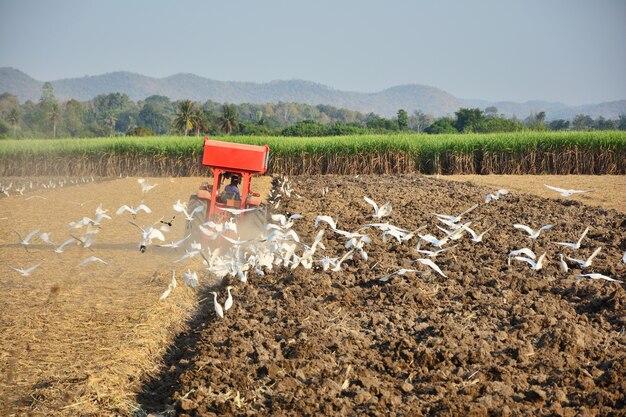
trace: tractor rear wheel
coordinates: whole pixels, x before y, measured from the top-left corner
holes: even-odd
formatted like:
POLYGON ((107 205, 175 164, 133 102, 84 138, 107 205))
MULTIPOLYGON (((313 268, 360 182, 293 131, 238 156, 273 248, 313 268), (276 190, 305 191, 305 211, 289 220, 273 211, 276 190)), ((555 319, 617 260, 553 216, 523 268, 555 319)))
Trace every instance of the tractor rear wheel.
POLYGON ((203 224, 206 220, 207 200, 198 198, 196 195, 191 195, 188 202, 187 207, 187 211, 191 212, 199 206, 205 207, 202 211, 194 214, 192 221, 187 220, 185 228, 185 233, 183 237, 190 235, 190 242, 196 241, 199 242, 200 240, 201 232, 199 226, 203 224))

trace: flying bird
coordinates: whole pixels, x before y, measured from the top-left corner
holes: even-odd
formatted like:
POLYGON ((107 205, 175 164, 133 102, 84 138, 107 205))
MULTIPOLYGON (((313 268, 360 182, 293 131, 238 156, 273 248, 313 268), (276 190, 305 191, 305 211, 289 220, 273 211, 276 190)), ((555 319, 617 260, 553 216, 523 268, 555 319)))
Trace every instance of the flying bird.
POLYGON ((537 230, 536 231, 525 225, 519 224, 514 224, 513 227, 518 229, 523 230, 528 233, 530 238, 532 239, 536 239, 543 230, 548 230, 554 227, 553 226, 553 225, 548 224, 541 227, 537 230))
POLYGON ((220 207, 219 206, 218 211, 225 211, 230 213, 234 215, 239 215, 243 213, 254 211, 259 209, 260 207, 258 206, 254 207, 245 209, 237 209, 225 207, 220 207))
POLYGON ((544 186, 559 193, 561 196, 565 197, 569 197, 574 194, 576 194, 590 192, 595 191, 593 190, 584 190, 564 189, 555 187, 544 184, 544 186))
POLYGON ((487 195, 485 199, 485 203, 488 203, 492 201, 499 200, 501 196, 509 194, 509 191, 505 189, 500 189, 495 192, 495 194, 491 193, 487 195))
POLYGON ((601 251, 602 247, 598 247, 586 260, 581 260, 572 258, 568 256, 567 259, 580 265, 580 268, 585 268, 590 266, 592 262, 592 261, 598 254, 601 251))
POLYGON ((581 245, 581 243, 583 239, 587 234, 590 228, 588 227, 587 227, 580 237, 578 241, 574 243, 564 242, 553 242, 556 244, 572 248, 573 249, 579 249, 581 245))
POLYGON ((158 185, 159 184, 156 184, 150 185, 147 181, 146 179, 140 178, 136 181, 140 184, 142 192, 144 195, 146 193, 158 185))
POLYGON ((108 263, 99 258, 95 256, 90 256, 81 261, 79 265, 79 266, 83 266, 89 263, 96 262, 98 262, 108 265, 108 263))
POLYGON ((447 277, 435 263, 430 259, 425 259, 422 258, 411 261, 411 264, 416 263, 420 263, 431 268, 432 269, 442 276, 446 278, 448 278, 447 277))
POLYGON ((183 279, 185 284, 191 288, 196 288, 198 284, 198 277, 196 272, 194 271, 192 272, 189 268, 186 273, 183 274, 183 279))
POLYGON ((31 273, 40 266, 43 262, 41 262, 37 264, 28 268, 24 269, 17 268, 10 266, 9 267, 14 270, 18 272, 23 276, 26 277, 30 276, 31 273))
POLYGON ((433 213, 433 215, 437 216, 437 217, 445 219, 450 221, 454 223, 458 223, 461 220, 462 216, 472 211, 479 206, 477 205, 479 204, 475 204, 468 209, 456 216, 433 213))
POLYGON ((526 262, 531 265, 531 269, 537 271, 541 269, 542 268, 544 259, 545 259, 546 253, 543 253, 536 261, 530 258, 523 257, 521 256, 515 256, 514 259, 526 262))
POLYGON ((186 220, 190 221, 194 221, 194 216, 196 213, 200 213, 204 211, 204 207, 203 205, 199 205, 196 207, 190 212, 187 211, 187 205, 179 200, 177 200, 177 202, 172 206, 175 211, 178 212, 183 213, 185 216, 186 220))
POLYGON ((315 218, 315 222, 314 224, 316 229, 318 226, 319 222, 323 221, 324 222, 328 223, 333 230, 337 229, 336 223, 332 217, 325 215, 319 215, 315 218))
POLYGON ((408 273, 422 273, 421 271, 413 269, 406 269, 402 268, 398 270, 391 273, 380 278, 379 279, 380 282, 386 282, 394 276, 396 275, 400 275, 404 276, 408 273))
POLYGON ((522 248, 520 249, 511 251, 508 256, 508 262, 507 262, 509 266, 511 265, 510 260, 511 262, 511 258, 516 257, 520 255, 525 255, 533 260, 537 259, 536 258, 536 255, 531 249, 527 248, 522 248))
POLYGON ((387 202, 383 205, 379 207, 376 202, 375 202, 371 199, 365 196, 364 200, 373 207, 374 211, 373 218, 380 218, 391 215, 392 209, 390 202, 387 202))
POLYGON ((605 275, 598 273, 591 273, 587 274, 579 274, 575 276, 578 278, 583 278, 598 279, 602 279, 608 281, 620 283, 623 283, 623 281, 615 279, 605 275))
POLYGON ((22 237, 17 231, 13 231, 16 233, 20 240, 20 244, 22 244, 27 250, 26 246, 30 245, 30 241, 36 234, 40 232, 40 228, 30 232, 26 237, 22 237))
POLYGON ((149 207, 142 203, 137 206, 138 207, 133 207, 126 205, 122 205, 116 212, 117 216, 122 214, 126 211, 130 212, 134 219, 139 212, 139 211, 143 211, 146 213, 152 213, 152 211, 149 207))

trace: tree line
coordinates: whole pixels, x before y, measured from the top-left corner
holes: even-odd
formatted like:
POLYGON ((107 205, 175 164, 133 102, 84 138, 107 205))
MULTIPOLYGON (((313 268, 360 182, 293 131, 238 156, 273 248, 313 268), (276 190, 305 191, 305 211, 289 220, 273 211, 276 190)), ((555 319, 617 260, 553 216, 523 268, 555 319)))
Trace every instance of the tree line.
POLYGON ((311 105, 296 103, 239 104, 219 103, 209 100, 203 103, 186 100, 171 101, 168 97, 155 95, 134 103, 126 94, 118 93, 103 94, 85 102, 72 99, 65 101, 57 100, 50 82, 43 84, 41 97, 38 102, 28 101, 22 105, 14 94, 5 93, 0 95, 0 138, 29 138, 94 137, 132 135, 137 136, 168 135, 213 135, 322 136, 401 132, 408 131, 433 134, 446 133, 483 133, 528 130, 626 130, 626 114, 614 120, 579 114, 572 120, 554 120, 547 122, 545 112, 532 113, 525 119, 507 118, 492 106, 483 110, 476 108, 461 108, 452 116, 437 118, 417 110, 410 114, 400 108, 394 118, 387 118, 371 113, 367 114, 326 105, 311 105))

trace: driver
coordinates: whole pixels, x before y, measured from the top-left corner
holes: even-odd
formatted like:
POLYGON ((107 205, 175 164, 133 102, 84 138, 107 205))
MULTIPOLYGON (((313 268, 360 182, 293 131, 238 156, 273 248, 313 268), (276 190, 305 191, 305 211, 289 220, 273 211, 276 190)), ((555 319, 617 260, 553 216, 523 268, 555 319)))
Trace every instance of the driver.
POLYGON ((225 187, 224 192, 227 193, 232 193, 234 201, 235 200, 239 200, 241 199, 240 194, 238 187, 239 182, 240 184, 240 180, 239 176, 233 176, 232 175, 230 184, 225 187))

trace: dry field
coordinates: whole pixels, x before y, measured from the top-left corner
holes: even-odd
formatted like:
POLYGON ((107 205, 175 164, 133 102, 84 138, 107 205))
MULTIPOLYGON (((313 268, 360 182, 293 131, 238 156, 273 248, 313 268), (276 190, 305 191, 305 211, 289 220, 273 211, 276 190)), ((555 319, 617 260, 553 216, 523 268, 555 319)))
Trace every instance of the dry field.
MULTIPOLYGON (((354 231, 370 220, 371 207, 362 200, 365 195, 394 206, 389 222, 408 229, 427 224, 430 233, 437 234, 432 212, 457 214, 499 187, 514 193, 474 211, 477 230, 497 226, 480 245, 463 238, 454 249, 435 258, 447 277, 432 274, 397 276, 384 285, 378 278, 400 268, 429 269, 407 263, 417 257, 414 239, 406 243, 383 242, 375 229, 367 230, 374 241, 365 247, 370 256, 346 261, 340 272, 279 268, 263 277, 250 277, 248 285, 231 278, 221 283, 207 277, 196 291, 182 285, 181 273, 188 268, 202 270, 200 260, 172 263, 185 252, 153 247, 140 254, 138 230, 127 222, 130 216, 112 213, 123 204, 137 205, 143 199, 153 214, 140 213, 135 221, 142 226, 173 215, 172 203, 185 199, 202 182, 200 178, 150 178, 158 186, 143 196, 135 178, 117 179, 51 190, 38 190, 0 199, 0 286, 0 415, 136 415, 170 411, 182 415, 395 415, 473 414, 478 415, 622 415, 626 402, 626 291, 623 284, 573 278, 581 269, 561 273, 554 241, 574 241, 588 224, 592 229, 581 247, 580 258, 602 245, 603 249, 590 269, 626 280, 626 265, 619 261, 626 248, 624 177, 529 177, 461 177, 486 186, 402 174, 398 176, 319 176, 291 178, 294 194, 283 197, 277 212, 304 214, 294 227, 305 243, 313 241, 315 215, 333 215, 340 229, 354 231), (60 254, 37 238, 25 249, 16 236, 41 228, 57 245, 69 237, 68 223, 92 215, 100 202, 114 219, 105 221, 91 249, 72 245, 60 254), (521 262, 506 263, 506 253, 523 245, 550 256, 545 268, 534 272, 521 262), (209 290, 218 290, 222 300, 227 282, 234 286, 235 305, 223 321, 215 319, 209 290), (565 188, 592 188, 597 191, 569 200, 532 196, 523 190, 554 198, 542 182, 565 188), (517 221, 536 227, 549 222, 556 226, 533 242, 510 226, 517 221), (175 269, 179 285, 166 300, 158 301, 171 278, 175 269), (24 268, 43 262, 29 277, 22 277, 8 266, 24 268), (78 264, 93 254, 109 263, 78 264)), ((335 256, 345 253, 345 238, 326 230, 324 255, 335 256)), ((183 221, 178 214, 168 238, 175 241, 183 237, 183 221)), ((256 190, 268 195, 271 178, 255 178, 256 190)))
POLYGON ((545 187, 544 184, 565 189, 588 190, 594 190, 593 192, 573 195, 569 200, 578 201, 587 205, 591 205, 626 212, 626 176, 612 175, 490 175, 451 175, 438 178, 464 182, 469 182, 479 185, 487 186, 497 189, 504 188, 513 191, 527 193, 553 199, 561 197, 557 193, 545 187))

